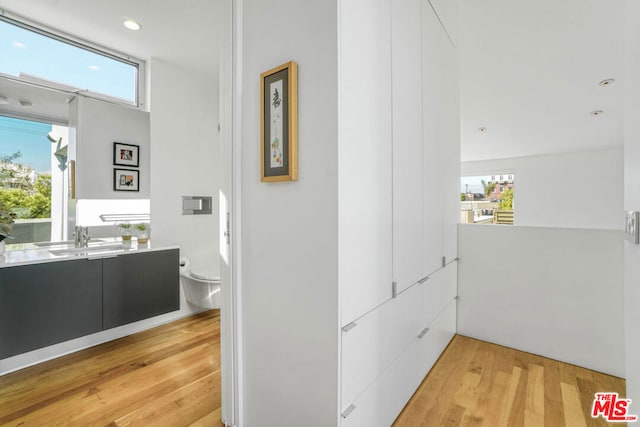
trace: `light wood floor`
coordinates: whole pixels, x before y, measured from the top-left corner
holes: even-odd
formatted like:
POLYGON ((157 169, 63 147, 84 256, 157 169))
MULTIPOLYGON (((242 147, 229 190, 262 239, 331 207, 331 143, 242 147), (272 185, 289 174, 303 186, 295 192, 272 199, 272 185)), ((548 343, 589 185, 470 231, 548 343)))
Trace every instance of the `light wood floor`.
MULTIPOLYGON (((219 309, 200 314, 10 374, 0 377, 0 426, 221 426, 219 309)), ((594 393, 598 391, 615 391, 624 397, 625 389, 624 380, 545 358, 461 336, 456 336, 421 385, 396 421, 395 427, 446 426, 525 426, 570 427, 608 425, 601 419, 593 420, 589 415, 594 393)))
POLYGON ((219 310, 211 310, 200 314, 82 351, 0 377, 0 426, 222 426, 220 410, 221 403, 219 310))
MULTIPOLYGON (((602 418, 592 419, 590 413, 595 391, 617 391, 621 397, 625 395, 625 383, 622 379, 527 353, 461 336, 456 335, 395 422, 394 427, 447 426, 460 426, 517 427, 522 426, 573 427, 609 425, 602 418)), ((632 413, 637 414, 640 409, 631 405, 632 413)))

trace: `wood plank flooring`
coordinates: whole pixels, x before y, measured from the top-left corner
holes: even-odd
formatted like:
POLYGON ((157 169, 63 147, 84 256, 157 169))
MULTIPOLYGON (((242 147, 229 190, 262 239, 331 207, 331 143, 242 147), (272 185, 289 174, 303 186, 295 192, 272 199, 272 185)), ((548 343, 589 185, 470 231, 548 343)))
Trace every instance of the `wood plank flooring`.
MULTIPOLYGON (((219 309, 200 314, 0 377, 0 426, 221 426, 219 309)), ((395 427, 450 426, 526 427, 533 426, 562 427, 609 425, 602 418, 594 420, 589 415, 594 393, 598 391, 614 391, 625 396, 624 380, 538 356, 461 336, 456 336, 395 422, 395 427)))
MULTIPOLYGON (((601 418, 592 419, 590 413, 595 392, 600 391, 618 392, 621 397, 625 395, 625 380, 542 357, 462 336, 455 336, 443 354, 422 383, 394 424, 395 427, 444 426, 528 427, 533 426, 561 427, 598 426, 610 425, 601 418)), ((632 404, 631 413, 638 414, 640 409, 632 404)))
POLYGON ((0 426, 221 426, 221 406, 219 310, 211 310, 178 321, 91 348, 0 377, 0 426))

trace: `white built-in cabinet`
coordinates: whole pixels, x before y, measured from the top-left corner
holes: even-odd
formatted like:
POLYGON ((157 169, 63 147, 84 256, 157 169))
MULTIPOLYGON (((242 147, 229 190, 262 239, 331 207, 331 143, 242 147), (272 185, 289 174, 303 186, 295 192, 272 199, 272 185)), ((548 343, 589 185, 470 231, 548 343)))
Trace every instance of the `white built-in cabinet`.
POLYGON ((389 426, 400 412, 420 383, 436 361, 455 333, 456 325, 457 263, 454 261, 433 273, 424 283, 410 287, 396 298, 392 299, 343 328, 342 336, 341 399, 341 426, 389 426))
MULTIPOLYGON (((456 0, 431 0, 435 9, 430 8, 428 1, 423 1, 422 23, 423 112, 425 182, 425 217, 432 227, 426 227, 425 240, 442 239, 442 256, 449 262, 457 257, 457 223, 459 218, 460 154, 460 138, 457 53, 453 43, 456 39, 456 0), (441 210, 434 209, 434 200, 441 204, 441 210), (444 22, 446 27, 441 26, 440 21, 444 22)), ((433 271, 433 267, 438 267, 435 245, 427 245, 427 255, 425 259, 425 272, 433 271), (431 248, 434 253, 428 253, 431 248)))
POLYGON ((344 35, 340 38, 340 68, 339 91, 341 107, 340 113, 339 176, 339 283, 341 290, 341 307, 342 319, 348 323, 390 299, 392 295, 392 225, 392 119, 390 13, 390 0, 349 0, 341 2, 341 26, 344 35))
POLYGON ((392 176, 393 202, 392 206, 393 218, 393 278, 398 293, 422 279, 425 275, 423 270, 424 248, 424 217, 425 207, 423 201, 424 188, 423 175, 423 124, 422 79, 421 0, 391 0, 392 77, 391 82, 393 102, 393 143, 392 176))
POLYGON ((442 23, 456 23, 451 4, 441 11, 446 17, 437 16, 439 5, 428 0, 344 0, 340 3, 340 59, 339 88, 340 95, 339 192, 339 270, 341 333, 340 411, 339 422, 342 426, 387 426, 392 423, 456 332, 457 250, 455 225, 458 219, 459 153, 459 119, 455 39, 442 23))

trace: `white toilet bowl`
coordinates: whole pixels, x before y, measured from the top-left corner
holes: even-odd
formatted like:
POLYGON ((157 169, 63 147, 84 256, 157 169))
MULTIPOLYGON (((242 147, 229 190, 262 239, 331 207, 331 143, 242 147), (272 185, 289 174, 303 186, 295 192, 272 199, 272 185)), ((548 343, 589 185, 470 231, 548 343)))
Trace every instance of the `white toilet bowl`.
POLYGON ((181 280, 186 300, 192 304, 201 307, 210 309, 213 308, 220 308, 220 279, 217 272, 212 267, 205 267, 191 266, 187 263, 181 261, 180 272, 181 280))

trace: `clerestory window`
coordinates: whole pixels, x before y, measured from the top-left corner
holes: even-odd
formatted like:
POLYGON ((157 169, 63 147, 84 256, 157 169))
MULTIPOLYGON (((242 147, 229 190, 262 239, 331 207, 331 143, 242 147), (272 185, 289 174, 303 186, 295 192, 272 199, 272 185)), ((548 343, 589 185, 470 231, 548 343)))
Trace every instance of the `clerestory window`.
POLYGON ((0 13, 0 73, 6 77, 67 91, 81 93, 87 95, 140 107, 142 96, 141 92, 144 62, 127 56, 109 52, 19 21, 0 13))

